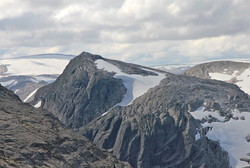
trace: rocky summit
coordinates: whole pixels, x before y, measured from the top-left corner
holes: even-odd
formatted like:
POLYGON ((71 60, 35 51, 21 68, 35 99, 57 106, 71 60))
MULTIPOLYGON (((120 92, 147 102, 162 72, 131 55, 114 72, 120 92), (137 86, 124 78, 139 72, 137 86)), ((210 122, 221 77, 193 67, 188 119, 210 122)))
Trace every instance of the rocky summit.
POLYGON ((20 168, 33 167, 74 168, 91 168, 96 167, 103 168, 120 167, 120 168, 131 167, 127 164, 119 161, 109 153, 103 150, 98 148, 92 143, 82 136, 64 127, 62 123, 49 112, 36 109, 28 104, 24 103, 12 92, 1 86, 0 87, 0 168, 12 168, 16 167, 20 168))
POLYGON ((123 71, 124 75, 119 75, 133 85, 134 81, 134 78, 126 78, 126 75, 134 74, 142 77, 145 76, 157 76, 156 73, 144 69, 145 67, 113 60, 105 59, 98 55, 94 55, 84 52, 76 58, 72 59, 64 71, 55 82, 39 89, 33 102, 34 105, 40 102, 42 108, 46 109, 51 112, 64 123, 68 126, 74 128, 78 128, 98 117, 109 110, 114 106, 122 101, 125 95, 128 90, 123 83, 123 80, 119 78, 114 77, 115 73, 112 71, 110 72, 102 68, 98 69, 96 61, 100 60, 104 62, 109 66, 116 66, 123 71))

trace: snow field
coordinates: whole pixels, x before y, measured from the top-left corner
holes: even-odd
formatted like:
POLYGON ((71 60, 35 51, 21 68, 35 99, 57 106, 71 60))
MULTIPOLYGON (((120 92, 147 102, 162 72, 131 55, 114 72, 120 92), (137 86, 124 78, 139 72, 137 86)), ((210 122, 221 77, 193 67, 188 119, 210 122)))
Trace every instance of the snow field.
MULTIPOLYGON (((165 74, 156 72, 154 72, 158 74, 158 76, 154 76, 148 75, 150 76, 144 76, 136 74, 127 74, 123 72, 117 67, 116 66, 101 59, 99 59, 95 61, 97 68, 105 70, 109 72, 115 72, 114 78, 122 79, 123 82, 125 87, 127 88, 127 92, 124 97, 122 101, 115 106, 126 106, 133 102, 135 99, 139 97, 145 93, 151 88, 156 86, 159 85, 160 81, 165 78, 165 74)), ((147 71, 151 71, 146 69, 145 69, 147 71)))
POLYGON ((3 65, 7 65, 8 70, 6 74, 7 75, 31 75, 50 74, 61 74, 66 66, 69 62, 69 60, 57 59, 7 59, 5 60, 0 60, 0 64, 3 65))
MULTIPOLYGON (((226 122, 224 117, 219 116, 217 112, 204 111, 204 107, 200 107, 200 108, 193 112, 190 112, 193 117, 200 120, 203 118, 205 118, 209 116, 207 115, 211 115, 219 120, 219 122, 214 122, 210 123, 206 122, 201 126, 204 127, 212 127, 212 129, 205 135, 210 139, 221 142, 220 143, 221 147, 229 153, 230 161, 231 166, 234 168, 239 168, 247 166, 249 166, 246 162, 240 161, 240 158, 246 158, 248 153, 250 152, 250 143, 247 142, 245 137, 250 133, 250 112, 244 112, 238 113, 240 112, 234 111, 232 112, 233 116, 239 118, 238 120, 232 119, 226 122), (244 116, 244 120, 240 119, 240 118, 244 116)), ((200 137, 200 135, 198 132, 195 137, 197 141, 200 137)))

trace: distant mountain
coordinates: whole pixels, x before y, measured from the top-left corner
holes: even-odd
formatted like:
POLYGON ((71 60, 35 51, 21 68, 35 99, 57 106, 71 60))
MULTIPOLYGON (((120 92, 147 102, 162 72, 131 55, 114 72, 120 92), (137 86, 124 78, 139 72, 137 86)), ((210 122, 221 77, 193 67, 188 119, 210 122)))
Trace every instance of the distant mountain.
POLYGON ((31 101, 37 89, 54 81, 61 74, 68 63, 74 57, 73 55, 51 54, 42 54, 38 55, 26 56, 16 58, 8 59, 0 59, 0 83, 4 86, 13 91, 25 102, 31 101))
POLYGON ((109 168, 113 167, 120 168, 129 168, 130 166, 126 163, 121 162, 109 153, 103 150, 98 148, 84 137, 76 133, 69 129, 66 129, 59 120, 55 118, 52 114, 43 110, 36 109, 29 105, 24 103, 12 92, 6 89, 0 85, 0 161, 0 168, 19 167, 19 168, 32 167, 49 167, 53 168, 56 167, 65 168, 82 167, 109 168))
POLYGON ((168 65, 155 66, 151 67, 153 68, 161 70, 167 72, 175 74, 182 74, 189 69, 196 65, 197 64, 166 64, 168 65))
POLYGON ((212 62, 237 62, 246 63, 250 63, 250 59, 229 59, 225 60, 220 60, 212 61, 202 62, 198 62, 183 64, 168 64, 164 65, 152 66, 152 68, 158 69, 163 71, 175 74, 182 74, 184 73, 195 66, 205 64, 212 62))
POLYGON ((250 94, 250 84, 249 86, 250 80, 250 63, 246 62, 223 61, 222 61, 218 61, 214 62, 210 62, 202 64, 197 65, 191 68, 184 73, 185 75, 198 77, 204 79, 214 79, 224 81, 230 83, 236 84, 238 86, 246 93, 250 94))
POLYGON ((172 74, 155 69, 103 58, 99 56, 84 52, 72 60, 56 81, 39 89, 32 104, 50 111, 65 124, 87 137, 97 145, 111 152, 120 160, 127 161, 134 167, 148 168, 155 167, 161 168, 170 167, 184 168, 197 167, 229 168, 229 162, 234 167, 247 166, 250 143, 246 142, 249 132, 246 128, 250 127, 249 123, 250 98, 235 85, 219 81, 172 74), (238 132, 234 136, 226 127, 238 132), (235 152, 231 151, 236 148, 240 148, 235 152))

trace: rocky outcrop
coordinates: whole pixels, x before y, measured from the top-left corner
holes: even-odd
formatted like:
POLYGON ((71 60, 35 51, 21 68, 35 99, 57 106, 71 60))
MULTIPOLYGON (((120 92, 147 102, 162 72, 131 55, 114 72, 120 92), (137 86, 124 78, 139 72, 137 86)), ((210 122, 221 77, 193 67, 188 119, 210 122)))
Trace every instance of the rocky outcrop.
POLYGON ((56 167, 64 168, 81 167, 97 167, 101 168, 120 167, 120 168, 131 167, 126 163, 122 163, 109 153, 96 147, 95 145, 82 136, 64 127, 59 120, 55 118, 52 114, 43 110, 38 110, 27 104, 21 102, 21 101, 15 94, 0 86, 0 162, 0 167, 56 167))
MULTIPOLYGON (((235 74, 234 73, 236 70, 238 74, 240 74, 245 70, 250 67, 250 63, 237 62, 229 61, 214 61, 216 62, 211 62, 200 64, 197 65, 189 69, 185 72, 184 71, 184 75, 198 77, 204 79, 209 79, 212 77, 208 74, 211 73, 221 73, 229 75, 235 74)), ((232 81, 231 83, 236 83, 232 81)))
POLYGON ((232 109, 236 109, 243 111, 250 108, 250 101, 247 95, 239 89, 236 85, 228 84, 223 82, 211 80, 205 80, 193 77, 179 76, 169 74, 161 83, 160 85, 150 90, 127 107, 117 107, 113 109, 106 115, 94 120, 90 123, 80 129, 80 132, 100 147, 108 150, 121 160, 128 161, 134 167, 138 167, 149 168, 154 167, 161 168, 170 167, 181 168, 198 167, 229 168, 229 159, 227 153, 220 147, 218 142, 211 141, 203 134, 200 139, 196 139, 197 130, 201 129, 200 121, 196 120, 190 115, 189 111, 193 111, 205 104, 208 110, 216 109, 220 114, 225 116, 230 115, 232 109))
POLYGON ((121 69, 124 73, 131 74, 138 74, 146 76, 149 75, 158 75, 153 72, 144 70, 142 66, 135 65, 113 60, 105 59, 98 55, 94 55, 84 52, 82 54, 70 61, 69 65, 66 68, 63 73, 55 82, 38 90, 33 105, 42 100, 42 105, 41 107, 50 111, 64 123, 70 127, 78 128, 98 117, 118 103, 122 101, 127 90, 121 79, 112 77, 116 74, 102 69, 98 69, 95 62, 97 59, 101 59, 114 65, 121 69))

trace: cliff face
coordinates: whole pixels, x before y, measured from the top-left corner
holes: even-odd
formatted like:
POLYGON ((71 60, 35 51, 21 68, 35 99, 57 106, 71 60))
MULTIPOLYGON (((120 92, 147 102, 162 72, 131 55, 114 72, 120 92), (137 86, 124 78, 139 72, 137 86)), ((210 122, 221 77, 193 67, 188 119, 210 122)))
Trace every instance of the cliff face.
POLYGON ((250 110, 250 100, 247 95, 235 85, 219 81, 204 79, 193 77, 163 73, 159 71, 141 66, 103 58, 100 56, 87 53, 82 53, 81 55, 73 59, 66 68, 62 75, 53 83, 38 90, 33 104, 37 104, 41 103, 41 107, 50 111, 60 120, 70 127, 75 128, 83 135, 100 147, 112 152, 117 158, 123 161, 128 161, 134 168, 158 168, 177 167, 184 168, 196 167, 207 168, 226 168, 230 167, 228 154, 220 145, 219 141, 214 141, 208 138, 207 133, 213 129, 203 124, 206 123, 225 123, 233 119, 234 111, 241 112, 250 110), (201 107, 212 113, 199 120, 194 118, 193 112, 201 107), (131 102, 123 105, 125 97, 131 98, 131 102), (226 119, 221 121, 213 115, 226 119), (155 81, 161 80, 160 84, 155 81), (154 86, 149 84, 154 82, 154 86), (132 90, 129 86, 133 86, 132 90))
POLYGON ((42 100, 42 107, 50 111, 58 118, 64 123, 70 127, 77 128, 90 121, 94 118, 101 115, 103 113, 122 100, 123 96, 126 92, 126 89, 123 84, 121 80, 113 78, 113 74, 106 71, 100 70, 97 69, 94 61, 101 58, 100 56, 91 55, 87 53, 84 53, 78 57, 71 60, 69 64, 64 71, 64 72, 55 82, 40 89, 38 91, 35 97, 36 102, 42 100))
POLYGON ((160 85, 150 90, 127 107, 117 107, 113 109, 106 115, 93 121, 80 129, 81 132, 98 146, 111 151, 118 159, 128 161, 134 167, 143 167, 147 168, 154 167, 200 167, 229 168, 229 159, 227 153, 220 147, 218 142, 211 141, 205 136, 207 128, 202 128, 199 120, 195 120, 190 114, 205 103, 207 109, 219 109, 221 115, 227 116, 231 114, 231 109, 234 109, 238 103, 242 105, 240 110, 248 109, 250 102, 246 95, 236 86, 222 82, 210 80, 204 80, 196 78, 182 76, 168 75, 161 83, 160 85), (202 135, 200 139, 194 138, 199 131, 202 135), (232 97, 237 97, 237 99, 232 99, 232 97))
POLYGON ((100 116, 104 113, 123 100, 127 92, 130 92, 124 84, 125 80, 133 86, 135 82, 133 78, 126 77, 131 74, 135 74, 140 77, 147 76, 157 76, 157 74, 149 70, 145 70, 140 66, 118 61, 105 59, 100 56, 87 53, 85 52, 72 60, 66 68, 61 76, 53 83, 42 88, 40 88, 35 96, 35 101, 32 103, 35 104, 41 101, 41 107, 50 111, 64 123, 70 127, 78 128, 91 121, 95 118, 100 116), (103 62, 109 66, 114 66, 121 70, 122 75, 116 78, 113 76, 117 74, 112 71, 107 71, 106 69, 97 67, 97 60, 103 62))
POLYGON ((129 167, 129 165, 118 161, 117 159, 110 154, 98 148, 92 143, 82 136, 64 127, 59 120, 55 118, 52 114, 43 110, 36 109, 29 105, 21 102, 21 101, 15 94, 0 86, 0 162, 0 167, 60 167, 64 168, 79 167, 104 167, 108 168, 113 167, 129 167))

